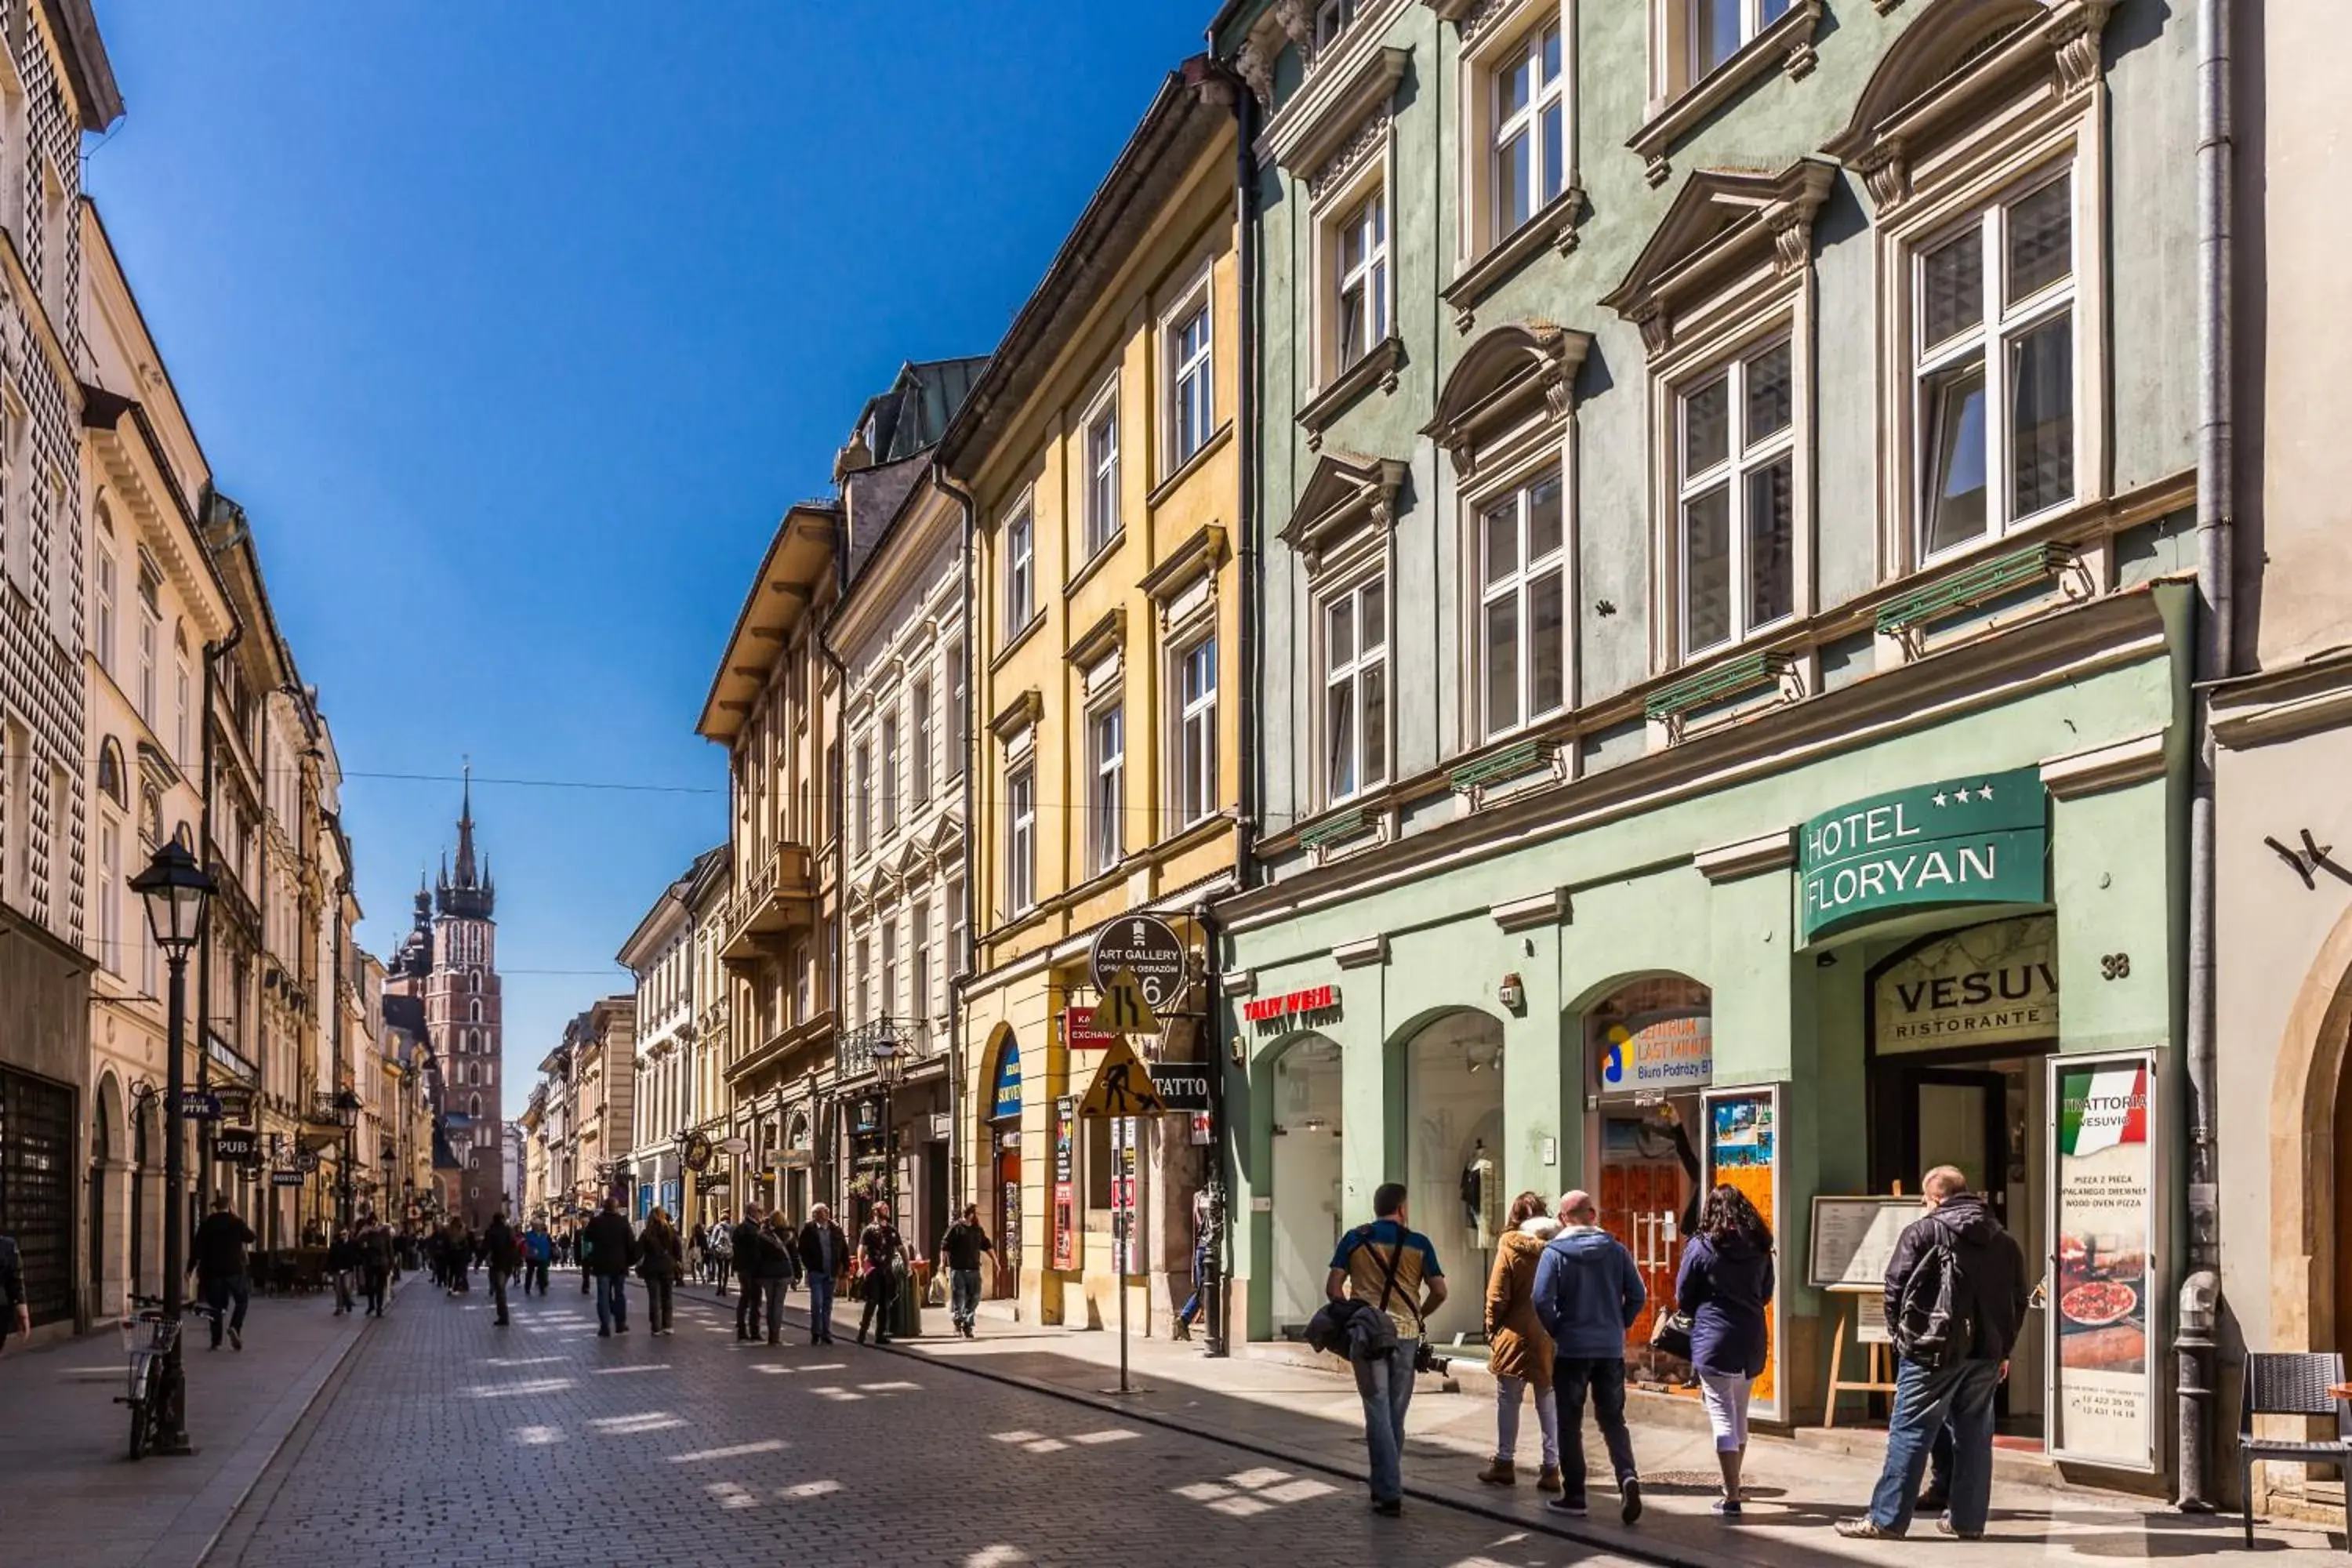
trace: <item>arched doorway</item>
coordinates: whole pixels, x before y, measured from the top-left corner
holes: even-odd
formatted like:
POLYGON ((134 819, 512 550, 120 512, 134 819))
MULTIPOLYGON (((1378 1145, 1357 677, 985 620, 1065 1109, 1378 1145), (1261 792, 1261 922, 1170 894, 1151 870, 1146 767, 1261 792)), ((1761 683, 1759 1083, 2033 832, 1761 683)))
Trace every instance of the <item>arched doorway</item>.
POLYGON ((986 1104, 990 1168, 988 1181, 992 1190, 997 1237, 991 1296, 1001 1300, 1017 1295, 1021 1273, 1023 1179, 1020 1127, 1024 1097, 1022 1054, 1016 1038, 1007 1030, 997 1045, 989 1077, 986 1104))
POLYGON ((1583 1011, 1585 1052, 1591 1069, 1595 1122, 1588 1142, 1594 1168, 1591 1179, 1603 1226, 1631 1251, 1650 1301, 1626 1334, 1627 1361, 1638 1376, 1677 1384, 1685 1378, 1682 1364, 1666 1365, 1648 1344, 1658 1303, 1671 1302, 1685 1240, 1696 1225, 1703 1177, 1703 1094, 1712 1077, 1711 991, 1683 974, 1643 977, 1614 987, 1583 1011))
POLYGON ((1290 1042, 1274 1062, 1271 1173, 1272 1192, 1272 1331, 1278 1339, 1288 1329, 1302 1327, 1322 1306, 1328 1263, 1348 1220, 1342 1213, 1341 1048, 1320 1034, 1307 1034, 1290 1042))
POLYGON ((101 1079, 99 1093, 94 1097, 89 1151, 87 1213, 88 1216, 86 1310, 92 1320, 110 1312, 122 1304, 109 1289, 116 1254, 110 1230, 111 1208, 107 1200, 114 1156, 112 1125, 119 1097, 115 1078, 110 1073, 101 1079))
POLYGON ((787 1214, 795 1217, 805 1216, 811 1205, 809 1187, 813 1173, 814 1161, 813 1131, 809 1117, 804 1112, 794 1111, 788 1120, 784 1145, 787 1214))
POLYGON ((1499 1019, 1467 1008, 1444 1014, 1415 1028, 1405 1044, 1404 1058, 1408 1202, 1412 1226, 1428 1237, 1448 1274, 1462 1283, 1425 1325, 1433 1341, 1483 1338, 1483 1289, 1511 1197, 1503 1189, 1503 1031, 1499 1019))

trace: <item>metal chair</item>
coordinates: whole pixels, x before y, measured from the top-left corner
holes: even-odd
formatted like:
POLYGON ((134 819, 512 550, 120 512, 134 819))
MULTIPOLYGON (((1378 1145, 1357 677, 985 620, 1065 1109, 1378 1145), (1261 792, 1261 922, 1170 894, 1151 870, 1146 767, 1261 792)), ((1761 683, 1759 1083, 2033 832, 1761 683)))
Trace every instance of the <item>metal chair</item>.
POLYGON ((2252 1465, 2257 1460, 2330 1464, 2352 1482, 2352 1407, 2330 1393, 2331 1387, 2344 1381, 2344 1360, 2339 1352, 2248 1353, 2245 1363, 2239 1436, 2246 1545, 2254 1545, 2251 1480, 2252 1465), (2315 1440, 2256 1437, 2253 1433, 2254 1417, 2261 1415, 2335 1417, 2337 1432, 2332 1439, 2315 1440))

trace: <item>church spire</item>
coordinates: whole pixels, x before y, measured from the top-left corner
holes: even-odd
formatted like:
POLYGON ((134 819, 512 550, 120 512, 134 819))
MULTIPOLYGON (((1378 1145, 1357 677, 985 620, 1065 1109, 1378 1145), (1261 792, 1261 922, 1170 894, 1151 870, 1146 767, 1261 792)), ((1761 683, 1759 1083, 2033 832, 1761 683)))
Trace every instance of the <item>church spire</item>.
POLYGON ((448 855, 445 851, 437 891, 437 906, 441 915, 488 921, 493 917, 495 893, 487 874, 488 859, 478 858, 470 799, 471 770, 469 758, 464 766, 457 843, 453 871, 448 855))
POLYGON ((464 784, 460 816, 458 820, 458 843, 457 854, 457 885, 462 889, 477 886, 475 848, 473 839, 474 825, 470 810, 470 760, 463 768, 464 784))

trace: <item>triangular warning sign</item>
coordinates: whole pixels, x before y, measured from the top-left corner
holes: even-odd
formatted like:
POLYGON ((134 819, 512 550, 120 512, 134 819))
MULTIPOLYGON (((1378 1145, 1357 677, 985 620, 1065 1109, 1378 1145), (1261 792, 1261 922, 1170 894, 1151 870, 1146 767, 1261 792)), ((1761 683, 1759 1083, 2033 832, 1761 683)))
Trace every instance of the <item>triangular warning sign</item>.
POLYGON ((1092 1022, 1097 1030, 1120 1036, 1158 1034, 1161 1026, 1132 971, 1122 969, 1113 976, 1092 1013, 1092 1022))
POLYGON ((1106 1049, 1079 1110, 1083 1117, 1160 1115, 1166 1109, 1153 1084, 1148 1068, 1124 1038, 1118 1038, 1106 1049))

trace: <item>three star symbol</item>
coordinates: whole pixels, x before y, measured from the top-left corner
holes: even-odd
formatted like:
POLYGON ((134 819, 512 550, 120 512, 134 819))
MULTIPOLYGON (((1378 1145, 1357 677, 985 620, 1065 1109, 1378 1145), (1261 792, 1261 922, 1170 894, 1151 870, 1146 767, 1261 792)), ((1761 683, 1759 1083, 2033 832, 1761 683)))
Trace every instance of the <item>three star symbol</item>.
MULTIPOLYGON (((1966 785, 1950 792, 1939 790, 1930 798, 1937 807, 1966 804, 1971 799, 1971 792, 1966 785)), ((1973 791, 1974 799, 1989 803, 1994 796, 1993 785, 1986 784, 1973 791)))

